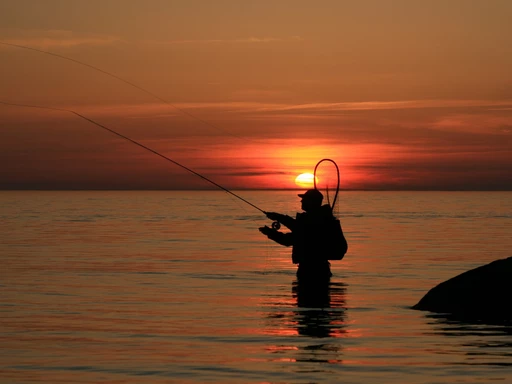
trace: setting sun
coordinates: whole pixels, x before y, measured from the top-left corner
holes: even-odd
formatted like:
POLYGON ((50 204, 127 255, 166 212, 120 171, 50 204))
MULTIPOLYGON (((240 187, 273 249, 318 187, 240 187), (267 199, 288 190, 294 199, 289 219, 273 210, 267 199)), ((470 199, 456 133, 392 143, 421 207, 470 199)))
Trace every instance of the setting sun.
POLYGON ((295 180, 296 185, 302 188, 313 188, 314 186, 314 175, 310 173, 303 173, 299 175, 298 175, 295 180))

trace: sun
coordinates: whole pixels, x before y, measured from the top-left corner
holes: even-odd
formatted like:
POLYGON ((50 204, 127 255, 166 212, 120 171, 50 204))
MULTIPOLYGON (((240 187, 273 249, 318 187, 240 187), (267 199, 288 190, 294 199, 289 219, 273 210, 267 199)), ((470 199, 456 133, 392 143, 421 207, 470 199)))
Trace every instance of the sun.
POLYGON ((314 186, 314 175, 310 173, 302 173, 297 176, 295 180, 296 185, 302 188, 313 188, 314 186))

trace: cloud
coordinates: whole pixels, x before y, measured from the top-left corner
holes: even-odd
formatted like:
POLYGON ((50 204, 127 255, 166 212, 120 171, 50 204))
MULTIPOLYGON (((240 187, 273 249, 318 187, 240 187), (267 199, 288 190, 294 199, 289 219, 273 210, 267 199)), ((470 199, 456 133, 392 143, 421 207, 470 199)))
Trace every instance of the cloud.
MULTIPOLYGON (((191 114, 198 113, 227 113, 250 114, 254 117, 289 118, 294 116, 302 118, 331 118, 343 116, 343 112, 408 110, 435 109, 461 109, 466 108, 475 109, 482 108, 478 111, 481 116, 495 112, 501 112, 508 113, 512 108, 512 100, 410 100, 408 101, 383 101, 361 102, 315 103, 296 104, 290 103, 273 103, 253 101, 199 102, 161 103, 127 104, 112 104, 108 106, 96 106, 92 105, 85 107, 81 105, 77 106, 69 105, 60 107, 72 109, 80 109, 84 112, 115 116, 121 114, 135 118, 154 117, 160 115, 167 117, 184 115, 180 110, 191 114), (488 107, 503 107, 498 109, 488 107)), ((449 115, 438 121, 433 125, 440 128, 449 125, 464 125, 474 119, 474 114, 459 114, 449 115)), ((494 118, 491 125, 509 125, 511 119, 507 116, 494 118)), ((247 95, 265 91, 259 91, 255 93, 248 91, 247 95)), ((444 115, 439 110, 438 115, 444 115)))
MULTIPOLYGON (((256 176, 285 175, 289 175, 289 172, 268 170, 256 171, 246 170, 248 171, 227 171, 223 168, 215 167, 202 167, 201 169, 204 171, 208 171, 213 174, 224 176, 249 176, 251 177, 256 176)), ((246 168, 248 167, 243 167, 246 168)))
MULTIPOLYGON (((313 112, 328 112, 335 116, 337 111, 373 111, 414 109, 473 108, 499 106, 508 107, 512 108, 512 100, 503 100, 499 101, 491 100, 410 100, 408 101, 383 101, 361 102, 315 103, 300 104, 282 103, 271 103, 252 101, 220 102, 196 102, 165 104, 144 104, 141 108, 150 108, 155 111, 159 108, 168 109, 170 105, 182 109, 190 109, 228 112, 297 112, 304 113, 313 112)), ((130 104, 129 108, 139 108, 130 104)))
MULTIPOLYGON (((147 115, 162 113, 172 111, 176 112, 184 111, 188 114, 193 115, 209 116, 209 114, 235 114, 249 116, 253 119, 289 120, 295 118, 299 120, 307 119, 326 120, 341 118, 352 119, 359 119, 353 114, 347 112, 385 111, 428 110, 437 110, 432 116, 441 116, 432 125, 426 124, 437 128, 442 128, 450 125, 450 120, 456 125, 463 125, 470 124, 475 115, 473 112, 478 112, 479 119, 482 123, 486 123, 484 116, 489 115, 488 122, 495 126, 499 125, 510 126, 510 118, 507 116, 491 118, 494 110, 488 107, 499 106, 507 107, 512 105, 512 100, 497 101, 493 100, 412 100, 408 101, 384 101, 362 102, 316 103, 299 104, 287 103, 272 103, 253 101, 183 103, 163 104, 147 104, 140 106, 130 105, 131 112, 147 115), (450 110, 459 110, 468 108, 473 113, 450 115, 450 110)), ((402 119, 391 118, 390 124, 398 126, 405 123, 402 119)), ((506 114, 509 110, 501 110, 506 114)), ((418 126, 418 121, 413 125, 418 126)), ((410 121, 404 124, 410 125, 410 121)))
POLYGON ((290 37, 279 38, 273 37, 250 37, 246 38, 226 39, 188 39, 176 40, 154 41, 149 41, 148 44, 161 45, 174 45, 197 44, 254 44, 275 43, 292 42, 296 42, 303 41, 302 37, 296 36, 292 36, 290 37))
POLYGON ((65 30, 1 30, 0 34, 5 37, 0 38, 1 41, 10 44, 28 46, 41 49, 58 48, 68 48, 78 46, 104 46, 113 44, 121 41, 120 38, 114 36, 95 34, 82 34, 71 31, 65 30))
POLYGON ((502 106, 507 107, 512 106, 512 100, 503 100, 499 101, 489 100, 406 100, 404 101, 376 101, 354 102, 324 103, 313 103, 293 105, 280 105, 262 106, 260 110, 287 111, 307 110, 324 111, 358 111, 381 110, 418 109, 441 108, 481 107, 498 107, 502 106))
POLYGON ((512 126, 512 116, 499 116, 484 114, 452 114, 454 115, 443 116, 432 124, 431 127, 435 129, 478 133, 489 133, 487 134, 496 133, 496 134, 503 133, 507 133, 512 126))

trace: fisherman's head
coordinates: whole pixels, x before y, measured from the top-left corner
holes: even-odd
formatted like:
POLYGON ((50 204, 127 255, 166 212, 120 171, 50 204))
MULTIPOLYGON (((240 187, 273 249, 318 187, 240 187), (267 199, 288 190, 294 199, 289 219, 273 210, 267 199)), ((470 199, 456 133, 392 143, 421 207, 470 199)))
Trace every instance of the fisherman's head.
POLYGON ((316 189, 311 189, 306 191, 306 192, 302 194, 298 194, 298 196, 302 198, 301 202, 301 206, 303 210, 307 212, 308 211, 316 209, 321 207, 322 203, 323 197, 322 193, 316 189))

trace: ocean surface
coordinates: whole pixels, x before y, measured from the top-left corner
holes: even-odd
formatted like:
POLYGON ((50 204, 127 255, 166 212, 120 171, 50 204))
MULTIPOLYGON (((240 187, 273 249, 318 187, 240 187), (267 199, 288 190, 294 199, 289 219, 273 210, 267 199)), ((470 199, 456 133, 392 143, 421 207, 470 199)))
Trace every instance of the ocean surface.
MULTIPOLYGON (((332 261, 333 276, 330 290, 316 298, 306 297, 297 285, 289 248, 278 246, 258 232, 258 227, 270 223, 258 210, 221 191, 28 192, 0 191, 0 383, 444 383, 512 383, 512 326, 456 322, 442 316, 410 309, 433 286, 462 272, 497 259, 512 256, 512 192, 340 192, 338 211, 350 250, 342 261, 332 261)), ((241 191, 236 193, 264 210, 294 215, 301 206, 295 191, 241 191)), ((510 306, 510 297, 503 298, 510 306)))

